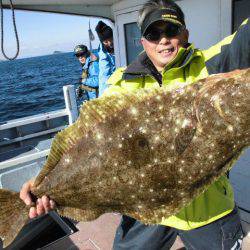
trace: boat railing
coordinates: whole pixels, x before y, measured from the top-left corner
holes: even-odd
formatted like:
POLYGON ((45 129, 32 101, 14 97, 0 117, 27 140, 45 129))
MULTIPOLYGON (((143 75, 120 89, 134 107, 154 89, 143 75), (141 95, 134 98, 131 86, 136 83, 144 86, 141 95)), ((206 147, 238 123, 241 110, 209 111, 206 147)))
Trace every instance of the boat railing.
POLYGON ((39 150, 38 147, 31 147, 29 143, 30 142, 38 144, 40 140, 44 140, 45 136, 53 135, 66 127, 71 124, 77 119, 78 115, 78 111, 75 93, 75 87, 72 85, 63 86, 63 90, 65 102, 65 109, 44 113, 8 121, 4 123, 0 124, 0 157, 0 170, 7 168, 13 167, 19 164, 36 160, 43 158, 47 156, 49 152, 49 146, 43 147, 39 150), (16 152, 24 152, 25 147, 30 152, 28 155, 27 152, 20 154, 16 152), (64 122, 63 124, 61 120, 65 117, 64 122), (39 127, 36 131, 35 127, 39 127), (54 124, 52 125, 53 120, 54 124))
POLYGON ((27 117, 13 120, 7 122, 6 124, 0 125, 0 130, 15 129, 19 135, 18 137, 10 139, 11 138, 0 138, 2 139, 0 142, 0 147, 2 146, 9 145, 16 142, 21 142, 25 140, 29 139, 43 135, 48 134, 59 131, 65 127, 66 126, 62 126, 51 129, 49 129, 39 132, 26 135, 22 136, 22 134, 20 131, 19 127, 45 121, 52 119, 58 118, 59 117, 63 117, 68 115, 66 109, 61 109, 63 110, 54 111, 37 115, 27 117))

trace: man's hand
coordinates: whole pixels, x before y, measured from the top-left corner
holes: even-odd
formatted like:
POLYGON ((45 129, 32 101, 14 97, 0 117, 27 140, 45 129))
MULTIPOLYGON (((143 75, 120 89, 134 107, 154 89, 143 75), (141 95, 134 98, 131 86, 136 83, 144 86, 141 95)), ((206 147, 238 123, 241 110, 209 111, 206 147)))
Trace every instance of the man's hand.
MULTIPOLYGON (((42 198, 38 198, 34 207, 33 206, 31 207, 29 212, 29 216, 31 219, 48 212, 53 209, 55 208, 55 203, 54 201, 49 199, 47 196, 43 196, 42 198)), ((31 189, 34 184, 34 179, 31 179, 23 185, 20 191, 20 199, 22 199, 26 205, 31 206, 33 202, 31 193, 31 189)))
POLYGON ((76 90, 76 95, 77 99, 81 98, 83 96, 84 92, 85 91, 81 88, 81 84, 76 90))

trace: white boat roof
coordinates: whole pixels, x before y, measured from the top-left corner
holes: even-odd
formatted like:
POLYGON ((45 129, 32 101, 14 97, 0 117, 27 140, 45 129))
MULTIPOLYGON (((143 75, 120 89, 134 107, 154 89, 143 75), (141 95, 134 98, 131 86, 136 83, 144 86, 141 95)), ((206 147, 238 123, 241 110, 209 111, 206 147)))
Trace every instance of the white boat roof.
MULTIPOLYGON (((86 16, 101 17, 109 19, 114 20, 113 12, 112 9, 112 5, 122 1, 120 0, 102 0, 104 1, 98 0, 60 0, 15 0, 13 3, 15 9, 24 10, 40 11, 49 12, 69 14, 82 15, 86 16)), ((3 8, 9 8, 9 0, 3 0, 3 8)))

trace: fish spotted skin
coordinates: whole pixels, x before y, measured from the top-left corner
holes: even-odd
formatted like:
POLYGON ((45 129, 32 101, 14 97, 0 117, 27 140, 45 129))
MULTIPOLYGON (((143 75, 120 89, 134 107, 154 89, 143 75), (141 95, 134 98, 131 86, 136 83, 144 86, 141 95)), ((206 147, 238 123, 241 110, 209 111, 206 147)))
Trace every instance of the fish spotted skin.
MULTIPOLYGON (((249 146, 249 70, 235 72, 227 75, 226 79, 220 75, 211 77, 200 82, 172 92, 159 88, 153 91, 143 91, 138 94, 127 94, 115 97, 118 109, 113 112, 114 100, 107 101, 110 111, 105 112, 97 111, 98 116, 96 124, 86 119, 80 122, 91 125, 81 138, 77 138, 70 149, 61 158, 59 162, 42 183, 34 191, 35 195, 47 194, 58 203, 60 213, 60 207, 73 207, 82 209, 81 220, 89 220, 97 217, 105 212, 115 211, 132 216, 146 223, 160 223, 162 217, 167 217, 177 212, 189 203, 212 182, 226 171, 232 160, 238 156, 244 147, 249 146), (244 81, 244 74, 247 75, 248 83, 244 81)), ((82 117, 91 117, 92 103, 83 110, 82 117)), ((99 100, 95 100, 95 113, 98 108, 99 100)))
MULTIPOLYGON (((139 91, 135 93, 118 94, 107 96, 88 102, 84 107, 77 122, 58 134, 54 140, 48 160, 43 169, 36 179, 32 192, 38 197, 47 195, 56 202, 59 214, 78 220, 85 221, 94 219, 106 212, 119 212, 138 219, 147 224, 160 223, 163 217, 167 217, 177 213, 181 208, 189 204, 193 199, 206 190, 208 186, 226 172, 244 149, 250 145, 250 69, 230 73, 214 75, 191 85, 171 91, 161 88, 139 91)), ((8 244, 14 236, 6 236, 8 230, 0 228, 0 237, 4 231, 8 244)), ((0 218, 3 213, 0 206, 0 218)))

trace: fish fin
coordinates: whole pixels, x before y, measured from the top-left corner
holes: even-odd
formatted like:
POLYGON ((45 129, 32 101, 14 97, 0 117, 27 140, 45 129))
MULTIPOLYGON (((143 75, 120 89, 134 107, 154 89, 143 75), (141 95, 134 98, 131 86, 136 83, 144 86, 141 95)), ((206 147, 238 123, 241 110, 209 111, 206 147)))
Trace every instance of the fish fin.
POLYGON ((56 134, 55 138, 53 139, 49 155, 47 159, 45 164, 37 177, 36 177, 34 186, 38 186, 48 174, 49 173, 54 169, 56 165, 59 161, 64 153, 68 151, 72 146, 74 143, 73 136, 69 136, 73 133, 71 132, 77 129, 74 128, 78 125, 74 124, 56 134))
POLYGON ((19 193, 3 189, 0 189, 0 238, 2 239, 4 247, 8 246, 15 238, 23 226, 27 223, 28 219, 28 210, 26 206, 23 201, 21 201, 19 197, 19 193))
POLYGON ((95 210, 85 210, 77 208, 69 207, 60 207, 56 209, 58 210, 57 211, 60 216, 64 217, 78 221, 88 221, 93 220, 99 217, 104 212, 99 212, 95 210))
MULTIPOLYGON (((126 109, 133 106, 134 103, 138 102, 138 95, 131 93, 129 95, 126 93, 122 93, 120 94, 110 95, 89 101, 82 106, 79 117, 75 123, 58 133, 53 140, 49 155, 45 164, 39 174, 36 178, 34 186, 38 186, 43 180, 55 167, 62 157, 67 152, 78 143, 89 130, 93 129, 94 124, 96 124, 100 122, 104 122, 106 118, 110 117, 110 115, 119 111, 119 110, 126 109)), ((146 94, 151 93, 147 91, 142 91, 139 96, 142 97, 146 94)))

